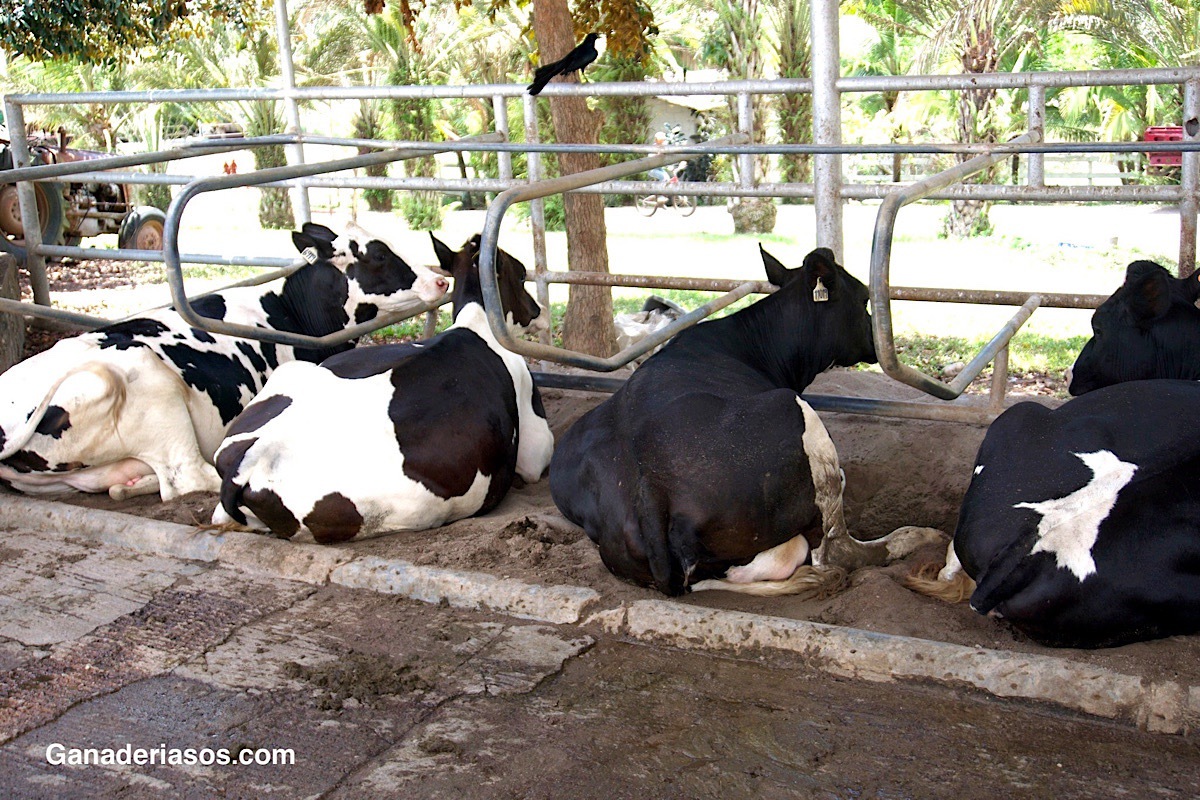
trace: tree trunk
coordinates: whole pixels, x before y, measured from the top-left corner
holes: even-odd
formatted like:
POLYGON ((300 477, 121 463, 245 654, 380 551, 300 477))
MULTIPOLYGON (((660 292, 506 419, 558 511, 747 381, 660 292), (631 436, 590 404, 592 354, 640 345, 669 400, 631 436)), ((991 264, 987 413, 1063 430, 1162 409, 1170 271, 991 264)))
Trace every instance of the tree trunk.
MULTIPOLYGON (((611 288, 571 285, 563 326, 563 343, 566 348, 603 357, 616 351, 611 288)), ((569 268, 573 271, 608 272, 607 243, 603 199, 599 194, 565 193, 564 203, 569 268)), ((572 21, 566 0, 534 0, 534 27, 542 64, 564 57, 576 44, 572 21)), ((597 115, 589 110, 584 97, 552 97, 548 99, 556 140, 561 143, 596 144, 599 127, 597 115)), ((599 157, 592 153, 559 154, 560 174, 566 175, 600 167, 599 157)), ((578 81, 577 72, 564 80, 578 81)))
MULTIPOLYGON (((0 374, 22 359, 25 340, 25 328, 23 316, 18 314, 0 313, 0 374)), ((11 255, 0 253, 0 297, 13 300, 20 300, 17 263, 11 255)))

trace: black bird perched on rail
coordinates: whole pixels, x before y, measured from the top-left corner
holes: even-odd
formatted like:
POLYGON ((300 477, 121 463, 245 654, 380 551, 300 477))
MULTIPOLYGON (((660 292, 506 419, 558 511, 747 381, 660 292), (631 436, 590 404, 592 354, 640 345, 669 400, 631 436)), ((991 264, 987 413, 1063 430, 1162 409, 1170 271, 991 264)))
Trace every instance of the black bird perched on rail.
POLYGON ((598 54, 595 44, 599 34, 595 33, 588 33, 582 42, 561 59, 542 66, 535 70, 534 78, 527 88, 530 95, 537 95, 555 75, 566 75, 574 71, 579 70, 582 76, 582 71, 597 58, 598 54))

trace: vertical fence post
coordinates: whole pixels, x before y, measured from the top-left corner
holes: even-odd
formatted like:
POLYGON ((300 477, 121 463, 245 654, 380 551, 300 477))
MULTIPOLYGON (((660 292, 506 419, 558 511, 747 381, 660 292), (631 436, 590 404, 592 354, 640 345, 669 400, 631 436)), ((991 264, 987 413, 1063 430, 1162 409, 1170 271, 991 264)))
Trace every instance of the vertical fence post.
MULTIPOLYGON (((1037 132, 1040 141, 1045 141, 1045 88, 1041 86, 1030 86, 1028 97, 1028 129, 1037 132)), ((1039 188, 1045 187, 1044 155, 1040 153, 1028 153, 1027 158, 1027 186, 1039 188)))
MULTIPOLYGON (((36 188, 32 182, 24 181, 16 184, 20 206, 25 252, 25 268, 29 274, 34 303, 44 306, 51 306, 48 280, 45 267, 45 257, 37 251, 42 244, 42 221, 37 213, 36 188)), ((32 166, 22 105, 5 100, 6 119, 14 168, 32 166)), ((44 183, 45 191, 61 191, 61 187, 54 183, 44 183)))
MULTIPOLYGON (((303 134, 299 113, 298 104, 293 93, 296 88, 294 67, 286 0, 275 0, 276 22, 280 65, 285 88, 288 93, 284 101, 290 127, 298 136, 303 134)), ((302 183, 295 191, 296 205, 300 223, 311 221, 311 210, 309 198, 308 187, 302 183)), ((302 140, 288 147, 291 152, 291 163, 299 165, 305 164, 305 155, 302 140)))
MULTIPOLYGON (((1179 207, 1180 223, 1180 240, 1178 266, 1179 276, 1184 277, 1193 273, 1196 265, 1197 239, 1197 217, 1200 212, 1200 151, 1182 152, 1181 179, 1181 199, 1179 207)), ((1193 78, 1184 83, 1183 123, 1185 141, 1200 142, 1200 79, 1193 78)))
MULTIPOLYGON (((737 106, 738 128, 739 132, 747 135, 753 144, 753 113, 751 95, 747 92, 742 92, 737 95, 737 106)), ((755 180, 755 159, 753 155, 741 154, 738 158, 740 177, 739 186, 743 188, 750 188, 754 186, 755 180)))
MULTIPOLYGON (((548 270, 546 249, 544 204, 541 197, 530 201, 530 215, 535 267, 535 284, 538 303, 549 313, 550 306, 549 291, 549 283, 546 276, 548 270)), ((541 143, 536 111, 536 98, 527 94, 522 94, 526 142, 532 144, 541 143)), ((530 151, 527 155, 527 176, 530 183, 538 182, 542 177, 541 153, 530 151)), ((543 344, 550 344, 553 330, 546 329, 540 337, 543 344)))
MULTIPOLYGON (((511 141, 507 103, 507 98, 496 94, 493 98, 493 108, 495 120, 495 128, 497 132, 503 135, 505 143, 511 141)), ((512 154, 506 151, 502 151, 498 154, 498 176, 503 179, 511 179, 513 175, 512 168, 512 154)))
MULTIPOLYGON (((813 96, 813 135, 815 145, 841 145, 840 95, 837 86, 840 68, 838 0, 813 0, 811 5, 812 23, 811 27, 813 96)), ((830 248, 840 261, 843 253, 842 196, 842 164, 840 154, 817 154, 814 158, 814 194, 817 245, 830 248)))

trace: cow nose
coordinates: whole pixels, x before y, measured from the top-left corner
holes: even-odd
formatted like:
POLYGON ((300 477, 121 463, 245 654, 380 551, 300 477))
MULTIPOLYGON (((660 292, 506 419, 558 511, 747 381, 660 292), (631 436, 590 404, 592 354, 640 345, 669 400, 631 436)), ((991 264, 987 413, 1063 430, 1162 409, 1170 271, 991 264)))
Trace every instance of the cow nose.
POLYGON ((435 285, 437 290, 444 293, 449 287, 449 283, 447 279, 443 277, 439 277, 435 279, 435 285))

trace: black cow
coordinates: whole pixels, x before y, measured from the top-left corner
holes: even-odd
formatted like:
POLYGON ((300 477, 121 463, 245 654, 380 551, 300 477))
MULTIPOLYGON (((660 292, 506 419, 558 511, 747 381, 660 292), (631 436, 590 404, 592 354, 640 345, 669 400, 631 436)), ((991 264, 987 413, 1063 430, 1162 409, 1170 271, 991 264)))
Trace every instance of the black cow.
POLYGON ((556 506, 598 544, 603 562, 616 576, 676 596, 690 589, 723 588, 769 595, 804 590, 815 576, 801 567, 811 556, 814 564, 849 563, 868 554, 882 559, 890 542, 875 543, 869 554, 846 532, 842 509, 842 477, 835 448, 818 416, 798 395, 818 373, 831 366, 876 361, 865 287, 835 262, 832 252, 823 248, 808 254, 801 268, 789 269, 761 250, 768 280, 781 289, 738 313, 685 330, 639 368, 616 394, 576 422, 560 442, 551 464, 550 485, 556 506))
MULTIPOLYGON (((68 339, 10 368, 0 378, 0 483, 27 493, 108 492, 116 498, 159 492, 164 501, 192 491, 216 491, 221 483, 210 461, 230 422, 244 409, 276 367, 295 358, 317 360, 353 347, 352 343, 314 351, 214 334, 190 326, 173 309, 163 309, 68 339)), ((283 280, 214 292, 192 302, 201 317, 319 337, 374 318, 380 313, 410 309, 443 297, 449 281, 423 267, 410 267, 385 244, 355 226, 340 237, 324 226, 308 223, 292 240, 311 262, 283 280)))
MULTIPOLYGON (((553 440, 539 396, 523 357, 502 348, 492 333, 484 313, 478 268, 479 236, 456 254, 436 239, 432 240, 442 268, 454 276, 454 323, 449 330, 427 341, 362 348, 337 355, 317 365, 298 361, 280 368, 232 426, 215 459, 223 483, 213 523, 237 522, 267 528, 286 538, 305 528, 319 543, 332 543, 384 531, 427 529, 494 508, 510 489, 515 473, 530 482, 538 481, 550 460, 553 440)), ((539 306, 524 290, 525 267, 501 250, 496 264, 502 302, 514 332, 545 327, 539 306)))
POLYGON ((1200 379, 1200 310, 1194 305, 1200 294, 1200 273, 1184 279, 1173 278, 1164 267, 1149 261, 1135 261, 1128 266, 1124 284, 1095 311, 1092 319, 1093 337, 1083 348, 1069 374, 1069 390, 1072 395, 1082 395, 1093 390, 1125 381, 1159 378, 1200 379))
POLYGON ((975 583, 970 603, 977 612, 999 616, 1041 643, 1053 646, 1101 647, 1200 630, 1200 491, 1200 438, 1195 435, 1193 418, 1200 405, 1200 382, 1163 379, 1127 382, 1088 393, 1053 410, 1036 403, 1020 403, 1002 414, 989 429, 977 457, 974 476, 964 498, 948 564, 938 578, 945 589, 970 577, 975 583))

